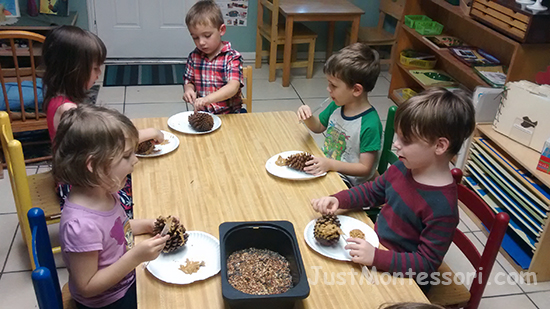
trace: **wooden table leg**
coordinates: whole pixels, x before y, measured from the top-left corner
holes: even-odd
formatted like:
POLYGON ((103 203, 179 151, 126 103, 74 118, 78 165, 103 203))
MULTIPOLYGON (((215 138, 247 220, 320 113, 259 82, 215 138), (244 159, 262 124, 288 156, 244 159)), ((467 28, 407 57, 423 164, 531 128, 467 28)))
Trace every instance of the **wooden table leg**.
POLYGON ((285 41, 284 47, 283 64, 283 72, 282 83, 283 87, 289 87, 290 78, 291 58, 292 54, 291 49, 292 45, 293 23, 293 16, 286 16, 285 41))
POLYGON ((356 17, 353 20, 350 33, 350 44, 356 43, 358 40, 358 36, 360 21, 360 15, 356 17))
POLYGON ((335 27, 335 21, 330 21, 328 26, 327 43, 326 57, 327 61, 328 59, 332 54, 333 50, 334 37, 335 27))

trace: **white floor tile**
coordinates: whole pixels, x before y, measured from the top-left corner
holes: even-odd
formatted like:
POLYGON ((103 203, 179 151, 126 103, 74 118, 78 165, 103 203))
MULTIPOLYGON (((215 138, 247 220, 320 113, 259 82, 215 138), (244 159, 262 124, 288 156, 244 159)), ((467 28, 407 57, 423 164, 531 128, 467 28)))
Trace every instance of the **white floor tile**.
POLYGON ((389 71, 385 70, 380 72, 380 76, 385 78, 389 81, 391 81, 391 73, 389 71))
POLYGON ((326 79, 314 78, 316 79, 295 79, 291 81, 291 86, 294 87, 302 99, 311 98, 326 98, 330 96, 327 89, 328 84, 326 79))
POLYGON ((169 117, 175 114, 189 110, 187 109, 187 104, 183 102, 163 103, 141 104, 126 104, 125 109, 125 115, 131 119, 139 118, 158 117, 169 117))
POLYGON ((325 138, 324 134, 316 134, 310 131, 310 135, 312 136, 316 143, 319 148, 322 149, 324 145, 325 138))
MULTIPOLYGON (((254 80, 259 79, 265 79, 265 80, 269 79, 269 65, 264 61, 261 68, 256 69, 254 63, 249 64, 245 62, 245 65, 251 65, 253 68, 253 76, 254 80)), ((300 79, 304 78, 304 80, 307 76, 306 68, 292 68, 290 76, 291 74, 290 80, 291 82, 296 79, 300 79)), ((315 62, 313 72, 312 78, 326 78, 323 72, 324 62, 315 62)), ((282 83, 282 69, 278 69, 276 72, 276 78, 275 82, 282 83)))
POLYGON ((459 230, 463 232, 463 233, 470 232, 470 231, 465 224, 461 221, 460 221, 457 227, 459 230))
POLYGON ((158 103, 183 102, 183 85, 164 85, 162 86, 130 86, 126 87, 126 95, 125 99, 126 107, 128 104, 141 103, 158 103))
POLYGON ((459 207, 459 216, 461 221, 472 231, 480 231, 480 229, 468 215, 459 207))
POLYGON ((550 291, 546 291, 548 292, 530 293, 526 295, 535 303, 535 305, 539 308, 550 308, 550 291))
POLYGON ((125 87, 122 86, 118 87, 104 87, 102 86, 98 93, 97 102, 96 104, 101 105, 117 103, 118 104, 122 104, 124 103, 125 95, 125 87))
POLYGON ((391 106, 395 106, 395 105, 392 100, 386 97, 380 97, 370 96, 369 99, 370 104, 374 107, 375 107, 376 111, 377 111, 381 121, 385 121, 387 118, 388 110, 391 106))
POLYGON ((3 177, 0 181, 0 195, 2 200, 0 203, 0 214, 9 213, 15 213, 16 211, 15 202, 13 198, 12 190, 10 181, 8 173, 6 169, 3 169, 1 172, 3 173, 3 177))
POLYGON ((253 96, 252 94, 253 101, 258 100, 267 100, 290 99, 297 99, 299 98, 296 92, 293 87, 283 87, 280 81, 270 82, 267 80, 258 80, 254 79, 253 86, 253 96))
POLYGON ((387 97, 388 95, 390 82, 385 78, 381 76, 379 76, 377 80, 376 84, 374 88, 369 94, 369 98, 371 98, 374 96, 383 96, 387 97))
POLYGON ((41 165, 38 167, 38 169, 37 173, 43 173, 51 171, 51 165, 50 163, 46 163, 41 165))
POLYGON ((13 238, 17 228, 18 222, 18 218, 16 214, 5 214, 0 216, 0 265, 3 265, 6 260, 8 256, 8 252, 12 243, 13 238))
POLYGON ((257 100, 253 102, 253 113, 259 112, 280 111, 291 111, 296 112, 302 104, 301 100, 297 99, 281 99, 277 100, 257 100))
POLYGON ((100 107, 101 106, 112 109, 116 110, 121 113, 124 113, 124 103, 107 103, 104 102, 100 103, 100 107))
MULTIPOLYGON (((520 295, 516 295, 486 298, 482 298, 479 309, 500 309, 504 308, 525 309, 538 309, 529 299, 526 295, 522 294, 520 295)), ((538 308, 543 308, 542 306, 538 308)))
POLYGON ((0 294, 2 298, 2 308, 38 308, 38 306, 31 278, 31 271, 24 271, 26 272, 4 273, 0 279, 0 294))

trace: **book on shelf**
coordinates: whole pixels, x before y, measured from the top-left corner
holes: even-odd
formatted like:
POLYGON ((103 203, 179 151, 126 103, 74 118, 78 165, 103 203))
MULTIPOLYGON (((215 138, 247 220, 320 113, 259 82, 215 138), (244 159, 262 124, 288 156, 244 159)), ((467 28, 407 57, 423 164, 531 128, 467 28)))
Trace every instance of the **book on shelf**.
POLYGON ((465 46, 466 44, 459 38, 453 36, 447 35, 438 35, 434 36, 424 36, 423 38, 437 49, 444 49, 452 47, 456 47, 465 46))
POLYGON ((480 76, 486 82, 493 87, 500 87, 498 88, 504 87, 507 77, 505 67, 501 65, 495 65, 493 66, 474 66, 473 68, 474 72, 480 76))
POLYGON ((464 46, 465 47, 450 47, 449 49, 450 53, 454 56, 459 60, 467 65, 471 66, 490 65, 496 65, 500 64, 500 61, 480 48, 464 46))
POLYGON ((418 93, 410 88, 400 88, 398 89, 393 90, 393 93, 396 98, 398 102, 396 103, 400 104, 404 102, 410 98, 416 95, 418 93))
POLYGON ((449 86, 453 86, 457 84, 455 80, 445 72, 440 70, 428 69, 422 70, 416 69, 412 69, 408 71, 412 76, 425 86, 443 86, 441 87, 449 86))

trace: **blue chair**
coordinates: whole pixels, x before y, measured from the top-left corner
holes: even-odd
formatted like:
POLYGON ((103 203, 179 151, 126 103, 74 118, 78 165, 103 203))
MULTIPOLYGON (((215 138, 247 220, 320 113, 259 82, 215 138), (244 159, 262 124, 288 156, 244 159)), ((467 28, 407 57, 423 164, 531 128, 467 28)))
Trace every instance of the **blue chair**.
POLYGON ((32 235, 32 249, 35 268, 32 273, 32 279, 34 288, 38 303, 40 309, 52 309, 75 308, 74 303, 71 298, 66 284, 62 293, 60 286, 57 271, 52 251, 44 213, 42 209, 36 207, 29 210, 27 214, 32 235))

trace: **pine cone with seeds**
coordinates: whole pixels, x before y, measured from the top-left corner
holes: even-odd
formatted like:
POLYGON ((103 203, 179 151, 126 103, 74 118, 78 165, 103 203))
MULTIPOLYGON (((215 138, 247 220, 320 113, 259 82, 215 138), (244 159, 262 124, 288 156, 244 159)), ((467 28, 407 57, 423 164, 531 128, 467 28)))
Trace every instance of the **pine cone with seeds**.
POLYGON ((186 230, 179 220, 170 216, 167 217, 159 216, 154 223, 153 234, 160 234, 167 222, 171 222, 171 226, 167 234, 171 236, 167 241, 165 246, 161 252, 168 253, 173 252, 184 245, 187 241, 189 236, 186 232, 186 230))
POLYGON ((202 112, 195 112, 188 117, 188 121, 192 128, 197 131, 202 132, 208 131, 212 129, 214 122, 213 118, 210 114, 202 112))
POLYGON ((338 242, 340 236, 339 229, 341 225, 339 219, 334 215, 324 215, 315 222, 314 231, 314 237, 321 245, 325 246, 329 246, 333 245, 338 242))
POLYGON ((303 153, 297 153, 290 156, 286 159, 286 165, 290 167, 291 168, 298 170, 303 171, 306 165, 306 162, 311 160, 314 158, 313 157, 310 153, 306 152, 301 152, 303 153))
POLYGON ((153 140, 152 139, 140 143, 138 146, 136 153, 142 155, 147 155, 152 153, 154 149, 155 145, 153 142, 153 140))

